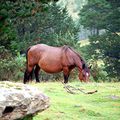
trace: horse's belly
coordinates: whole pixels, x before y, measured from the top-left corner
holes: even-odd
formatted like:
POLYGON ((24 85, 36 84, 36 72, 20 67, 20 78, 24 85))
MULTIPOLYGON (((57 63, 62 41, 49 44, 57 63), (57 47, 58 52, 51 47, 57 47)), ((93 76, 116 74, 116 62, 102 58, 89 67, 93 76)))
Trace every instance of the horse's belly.
POLYGON ((41 69, 48 73, 57 73, 62 71, 62 65, 59 63, 55 62, 51 61, 53 62, 40 62, 39 65, 41 69))
POLYGON ((62 71, 62 69, 54 68, 42 68, 45 72, 50 73, 57 73, 62 71))

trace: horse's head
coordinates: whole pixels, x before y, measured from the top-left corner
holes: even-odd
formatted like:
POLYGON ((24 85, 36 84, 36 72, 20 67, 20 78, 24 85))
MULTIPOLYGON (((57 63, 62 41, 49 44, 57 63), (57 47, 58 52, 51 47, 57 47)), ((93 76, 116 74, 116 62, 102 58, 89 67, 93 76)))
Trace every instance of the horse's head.
POLYGON ((89 82, 90 72, 90 68, 92 67, 87 67, 84 63, 82 66, 82 69, 80 73, 79 74, 79 78, 81 82, 84 81, 85 82, 89 82))

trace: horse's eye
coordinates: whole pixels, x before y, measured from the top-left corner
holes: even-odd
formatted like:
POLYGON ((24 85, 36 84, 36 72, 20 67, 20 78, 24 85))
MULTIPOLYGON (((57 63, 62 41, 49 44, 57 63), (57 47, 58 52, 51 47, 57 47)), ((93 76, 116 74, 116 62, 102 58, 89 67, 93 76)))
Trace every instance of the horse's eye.
POLYGON ((83 76, 84 77, 85 77, 84 73, 83 76))

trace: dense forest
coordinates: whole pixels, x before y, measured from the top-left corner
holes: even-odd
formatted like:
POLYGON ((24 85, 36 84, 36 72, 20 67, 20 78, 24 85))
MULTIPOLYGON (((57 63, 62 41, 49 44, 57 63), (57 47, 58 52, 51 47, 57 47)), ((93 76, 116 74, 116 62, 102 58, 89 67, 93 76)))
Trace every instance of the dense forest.
MULTIPOLYGON (((74 0, 75 9, 72 13, 70 8, 72 5, 68 4, 63 0, 19 0, 1 0, 0 3, 0 80, 15 80, 17 81, 23 79, 23 77, 25 66, 25 60, 26 62, 25 54, 28 47, 36 44, 43 43, 54 46, 68 45, 72 47, 82 55, 88 63, 92 64, 91 75, 93 76, 92 79, 96 81, 120 81, 120 77, 119 73, 120 67, 120 4, 119 0, 78 0, 74 0), (87 32, 83 34, 87 34, 89 40, 86 40, 90 43, 84 46, 80 46, 79 42, 79 34, 84 30, 89 31, 89 35, 87 32), (73 15, 77 15, 77 20, 73 17, 76 17, 73 15), (98 64, 99 61, 103 63, 103 64, 100 63, 98 64)), ((41 73, 45 77, 44 80, 49 78, 45 73, 41 73)), ((60 77, 60 75, 56 75, 54 79, 60 77)))

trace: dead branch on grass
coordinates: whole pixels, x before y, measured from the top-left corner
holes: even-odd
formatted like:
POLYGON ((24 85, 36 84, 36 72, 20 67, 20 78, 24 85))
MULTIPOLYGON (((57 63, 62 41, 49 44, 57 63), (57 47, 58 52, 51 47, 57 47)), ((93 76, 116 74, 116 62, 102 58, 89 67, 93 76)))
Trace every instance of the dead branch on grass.
POLYGON ((85 92, 84 89, 80 88, 82 89, 78 88, 76 88, 72 86, 68 85, 64 85, 64 87, 68 93, 74 94, 78 94, 77 90, 78 91, 81 92, 85 94, 92 94, 97 92, 97 90, 85 92))

